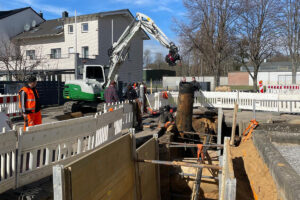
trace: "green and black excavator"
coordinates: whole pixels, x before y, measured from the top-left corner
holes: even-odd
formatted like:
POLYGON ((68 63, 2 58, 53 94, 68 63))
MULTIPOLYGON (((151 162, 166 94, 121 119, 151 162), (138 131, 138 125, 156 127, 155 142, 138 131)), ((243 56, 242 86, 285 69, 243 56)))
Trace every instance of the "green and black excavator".
POLYGON ((160 44, 169 49, 169 54, 165 58, 166 62, 171 66, 175 66, 180 59, 179 50, 177 46, 167 38, 167 37, 157 26, 151 18, 141 13, 137 13, 135 18, 132 22, 125 30, 118 40, 118 41, 114 43, 112 47, 109 51, 110 61, 108 66, 98 65, 85 65, 78 71, 82 71, 82 79, 76 80, 66 81, 63 93, 64 98, 68 100, 64 105, 64 113, 68 113, 81 111, 83 107, 90 107, 97 108, 97 110, 101 110, 104 100, 104 92, 106 88, 112 80, 117 80, 118 70, 127 57, 130 43, 139 30, 143 30, 160 42, 160 44))

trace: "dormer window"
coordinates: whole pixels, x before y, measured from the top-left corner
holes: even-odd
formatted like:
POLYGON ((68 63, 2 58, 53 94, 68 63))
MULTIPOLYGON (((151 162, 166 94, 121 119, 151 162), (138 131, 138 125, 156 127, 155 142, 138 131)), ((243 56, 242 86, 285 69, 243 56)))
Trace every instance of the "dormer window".
POLYGON ((68 33, 71 34, 74 32, 73 27, 73 25, 68 25, 68 33))
POLYGON ((82 23, 82 32, 88 32, 88 23, 82 23))

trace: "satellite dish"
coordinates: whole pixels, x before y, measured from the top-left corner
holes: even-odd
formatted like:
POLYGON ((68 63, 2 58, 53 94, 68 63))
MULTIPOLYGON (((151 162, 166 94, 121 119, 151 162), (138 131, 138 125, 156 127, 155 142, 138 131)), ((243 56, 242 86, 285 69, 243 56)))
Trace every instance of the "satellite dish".
POLYGON ((32 27, 36 27, 36 21, 34 19, 32 22, 32 27))
POLYGON ((24 31, 29 31, 30 29, 30 25, 29 24, 25 24, 24 27, 24 31))

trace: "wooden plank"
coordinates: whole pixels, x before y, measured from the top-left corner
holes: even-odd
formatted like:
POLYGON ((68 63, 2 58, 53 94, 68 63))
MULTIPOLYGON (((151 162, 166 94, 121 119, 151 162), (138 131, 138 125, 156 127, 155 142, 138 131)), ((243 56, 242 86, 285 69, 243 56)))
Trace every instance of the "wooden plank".
POLYGON ((234 145, 235 134, 236 130, 236 124, 237 118, 238 104, 236 103, 235 102, 234 109, 233 117, 232 130, 230 144, 230 145, 234 145))
MULTIPOLYGON (((218 130, 217 140, 217 144, 221 145, 222 133, 222 129, 223 117, 223 113, 222 108, 219 108, 218 111, 218 119, 217 124, 218 122, 217 126, 218 128, 217 132, 218 130)), ((221 156, 221 150, 219 150, 218 153, 219 156, 221 156)))
POLYGON ((130 200, 134 199, 134 162, 132 158, 132 143, 130 135, 128 134, 98 149, 67 166, 70 172, 72 189, 72 200, 87 200, 85 199, 94 200, 105 199, 115 200, 119 199, 130 200))
MULTIPOLYGON (((139 174, 140 188, 141 197, 140 200, 153 200, 154 197, 158 197, 159 196, 158 192, 158 188, 157 186, 159 183, 157 178, 158 178, 156 171, 157 166, 139 162, 138 165, 139 174)), ((139 148, 137 150, 137 158, 140 159, 156 159, 156 140, 153 138, 149 140, 139 148)))

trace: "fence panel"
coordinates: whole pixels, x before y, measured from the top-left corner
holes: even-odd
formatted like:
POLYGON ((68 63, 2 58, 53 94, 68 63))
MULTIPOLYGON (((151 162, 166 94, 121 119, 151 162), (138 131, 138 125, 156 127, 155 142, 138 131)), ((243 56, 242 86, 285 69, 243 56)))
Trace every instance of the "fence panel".
POLYGON ((230 147, 229 143, 230 139, 229 137, 225 137, 224 142, 224 146, 222 166, 222 171, 221 190, 220 192, 221 194, 219 199, 222 200, 235 200, 236 198, 236 178, 234 177, 234 173, 232 160, 230 151, 230 147))
MULTIPOLYGON (((232 109, 235 103, 238 103, 240 109, 251 110, 255 107, 255 110, 262 111, 273 112, 296 113, 300 113, 300 96, 298 95, 275 94, 263 93, 257 93, 235 92, 195 92, 194 103, 194 107, 200 107, 223 108, 232 109)), ((149 103, 157 110, 162 107, 166 105, 174 106, 176 107, 178 99, 178 92, 168 92, 169 99, 164 99, 161 93, 155 93, 151 95, 148 95, 148 99, 152 99, 153 101, 149 103)))
MULTIPOLYGON (((135 189, 135 171, 132 150, 132 140, 129 134, 127 134, 102 147, 97 149, 89 154, 74 162, 62 168, 62 182, 65 187, 61 188, 62 194, 57 194, 57 190, 55 188, 54 193, 55 199, 67 199, 80 200, 91 199, 89 200, 98 199, 115 199, 130 200, 134 199, 135 189)), ((54 188, 60 187, 54 181, 54 188)), ((55 176, 53 180, 56 180, 55 176)))
MULTIPOLYGON (((159 178, 159 166, 157 165, 153 165, 146 163, 139 162, 137 165, 137 168, 139 176, 139 183, 140 187, 139 195, 140 195, 138 199, 143 200, 145 200, 160 199, 159 178)), ((160 151, 156 148, 158 147, 155 138, 152 138, 145 143, 136 150, 137 155, 137 159, 146 160, 159 160, 157 152, 160 151)))
MULTIPOLYGON (((82 156, 87 152, 97 147, 115 139, 121 136, 121 132, 123 128, 123 121, 124 109, 123 104, 119 104, 113 112, 99 113, 94 116, 85 117, 47 124, 44 124, 27 128, 27 131, 19 136, 19 152, 21 152, 19 156, 20 161, 18 167, 19 171, 17 181, 18 187, 22 186, 48 176, 52 174, 52 166, 55 164, 66 164, 82 156)), ((133 120, 128 120, 125 125, 129 127, 133 120)), ((133 111, 127 108, 127 111, 133 111)))
POLYGON ((0 193, 1 193, 7 190, 12 189, 14 188, 16 184, 15 183, 16 167, 15 163, 16 159, 16 150, 17 138, 16 136, 17 134, 15 130, 10 130, 12 131, 8 131, 0 133, 0 163, 0 178, 1 176, 0 183, 0 193))

